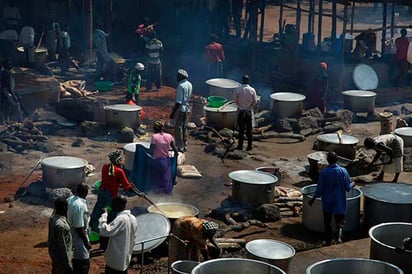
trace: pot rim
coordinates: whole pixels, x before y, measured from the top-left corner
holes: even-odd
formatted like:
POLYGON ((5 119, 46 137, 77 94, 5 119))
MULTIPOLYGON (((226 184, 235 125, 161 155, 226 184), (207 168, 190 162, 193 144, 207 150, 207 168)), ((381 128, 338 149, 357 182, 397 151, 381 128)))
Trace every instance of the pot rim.
MULTIPOLYGON (((375 237, 373 232, 381 227, 386 226, 403 225, 408 226, 412 226, 412 223, 400 222, 388 222, 384 223, 381 223, 374 226, 369 229, 368 232, 370 238, 377 243, 390 249, 397 250, 395 249, 397 248, 382 242, 375 237)), ((410 250, 404 250, 404 252, 412 254, 412 251, 410 250)))
POLYGON ((241 85, 240 83, 234 80, 227 78, 212 78, 207 80, 206 79, 205 83, 210 86, 225 89, 232 89, 240 87, 241 85), (225 85, 227 86, 224 86, 225 85))
MULTIPOLYGON (((290 245, 284 242, 276 240, 270 239, 255 239, 257 240, 248 241, 250 242, 246 243, 245 248, 248 252, 254 256, 264 259, 273 260, 280 260, 291 259, 296 253, 295 249, 290 245), (258 248, 260 244, 261 246, 261 250, 265 249, 267 251, 275 251, 270 249, 267 245, 263 245, 259 243, 274 243, 280 246, 286 247, 289 252, 290 253, 286 256, 280 257, 274 257, 262 256, 259 252, 255 252, 251 250, 252 245, 257 245, 258 248)), ((272 252, 273 255, 277 252, 272 252)))
POLYGON ((298 93, 288 92, 275 92, 270 95, 270 98, 273 100, 281 102, 300 102, 305 100, 306 98, 306 96, 302 94, 298 93))
POLYGON ((325 143, 341 145, 354 145, 359 143, 359 139, 355 137, 350 135, 342 134, 342 143, 339 143, 339 138, 337 134, 335 133, 328 133, 326 134, 322 134, 317 136, 317 140, 325 143))
POLYGON ((308 274, 310 274, 313 268, 317 267, 317 266, 322 264, 331 263, 339 261, 343 261, 346 263, 352 261, 354 261, 359 262, 359 261, 363 262, 367 262, 379 264, 386 265, 390 267, 399 271, 399 274, 403 274, 404 272, 397 266, 393 264, 383 261, 371 259, 361 258, 333 258, 331 259, 326 259, 315 263, 307 267, 306 272, 308 274))
MULTIPOLYGON (((395 205, 412 205, 412 200, 410 199, 411 195, 399 195, 399 193, 402 189, 401 188, 409 190, 410 194, 412 194, 412 185, 404 183, 395 183, 381 182, 363 186, 361 188, 365 197, 378 202, 395 205), (381 193, 371 193, 370 189, 374 187, 382 187, 385 188, 379 192, 381 193), (404 201, 399 201, 391 200, 395 195, 398 200, 400 197, 404 198, 404 201), (388 195, 389 192, 392 195, 388 195)), ((405 192, 402 193, 405 194, 405 192)))
MULTIPOLYGON (((312 185, 308 185, 301 188, 301 192, 303 196, 307 195, 309 199, 310 198, 314 196, 313 195, 315 194, 317 184, 310 184, 312 185), (306 190, 310 188, 315 188, 315 191, 309 192, 306 190)), ((363 192, 360 188, 352 187, 354 188, 350 189, 359 193, 357 195, 352 197, 346 198, 347 201, 358 199, 360 199, 361 196, 362 198, 363 192)), ((319 197, 315 198, 318 200, 318 199, 321 200, 321 198, 319 197)))
POLYGON ((253 185, 270 185, 275 184, 279 181, 277 177, 273 175, 266 172, 253 170, 235 170, 237 171, 233 171, 228 174, 228 177, 234 181, 241 183, 253 185), (263 181, 263 178, 262 178, 262 182, 257 182, 256 180, 253 182, 248 182, 241 179, 245 177, 238 174, 246 174, 244 173, 248 173, 252 174, 253 173, 262 177, 266 177, 266 181, 263 181), (238 177, 243 177, 241 178, 238 177))
POLYGON ((401 128, 397 128, 394 130, 395 134, 401 137, 412 137, 412 127, 399 127, 401 128))
MULTIPOLYGON (((162 209, 162 206, 181 206, 187 208, 189 208, 193 210, 193 214, 189 215, 183 215, 180 217, 187 216, 195 216, 199 215, 200 212, 198 208, 192 205, 184 203, 174 202, 164 202, 160 203, 156 203, 155 205, 161 209, 162 209)), ((152 205, 151 205, 147 207, 147 209, 148 211, 154 213, 158 213, 170 219, 178 219, 172 217, 166 216, 161 213, 152 205)))
POLYGON ((280 268, 278 266, 257 260, 250 259, 244 258, 219 258, 217 259, 213 259, 206 261, 202 262, 198 265, 192 270, 192 273, 196 273, 200 268, 206 266, 204 265, 208 265, 221 262, 230 262, 228 261, 237 262, 245 262, 254 263, 260 265, 264 265, 268 267, 270 269, 275 269, 280 272, 278 273, 285 274, 287 273, 280 268))
POLYGON ((347 90, 342 92, 343 95, 355 98, 372 98, 377 96, 377 93, 373 92, 374 91, 362 90, 347 90))
POLYGON ((142 108, 141 106, 125 104, 113 104, 115 105, 110 105, 104 106, 104 110, 119 111, 130 112, 142 110, 142 108))
POLYGON ((42 166, 56 168, 65 169, 69 169, 84 168, 88 163, 88 161, 84 159, 76 157, 68 156, 51 156, 53 157, 48 157, 43 159, 41 163, 42 166), (70 163, 71 165, 69 167, 67 163, 64 163, 68 161, 72 161, 70 163))

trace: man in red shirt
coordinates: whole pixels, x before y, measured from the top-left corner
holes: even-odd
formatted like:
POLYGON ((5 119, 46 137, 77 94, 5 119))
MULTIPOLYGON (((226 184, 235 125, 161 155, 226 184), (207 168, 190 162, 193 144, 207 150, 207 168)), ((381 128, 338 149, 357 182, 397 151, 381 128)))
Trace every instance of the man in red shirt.
MULTIPOLYGON (((91 219, 91 227, 92 231, 98 232, 98 221, 100 217, 103 212, 103 208, 111 206, 113 197, 118 196, 120 187, 121 187, 125 190, 130 191, 140 196, 143 194, 139 193, 133 185, 129 181, 126 176, 124 171, 121 167, 122 156, 122 152, 118 150, 110 153, 109 156, 110 163, 103 165, 102 170, 101 181, 101 185, 98 191, 97 200, 92 212, 91 219)), ((109 213, 108 220, 109 222, 113 220, 116 216, 116 212, 112 211, 109 213)), ((101 237, 101 245, 102 249, 105 249, 104 245, 104 241, 101 237)))
POLYGON ((208 64, 209 77, 212 78, 217 78, 222 76, 223 70, 223 61, 225 60, 225 56, 223 47, 219 42, 218 44, 219 39, 217 35, 215 34, 211 34, 210 37, 210 44, 207 45, 205 49, 205 57, 208 64))
POLYGON ((403 85, 407 85, 408 81, 407 76, 408 78, 409 63, 407 59, 409 46, 409 41, 407 37, 406 38, 407 32, 406 28, 402 28, 400 32, 401 33, 401 37, 400 37, 395 40, 397 61, 400 75, 400 84, 403 85))

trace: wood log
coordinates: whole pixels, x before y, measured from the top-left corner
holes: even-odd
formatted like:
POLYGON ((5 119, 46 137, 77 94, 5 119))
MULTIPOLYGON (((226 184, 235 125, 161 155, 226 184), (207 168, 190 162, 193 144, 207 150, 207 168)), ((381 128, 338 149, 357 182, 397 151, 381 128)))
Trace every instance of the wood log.
POLYGON ((303 197, 279 197, 277 200, 277 202, 283 202, 298 201, 302 201, 303 197))
POLYGON ((230 243, 243 244, 241 245, 246 244, 246 240, 244 239, 227 238, 215 238, 216 242, 220 244, 221 243, 230 243))
POLYGON ((281 212, 281 216, 284 217, 290 217, 295 216, 295 213, 291 210, 287 211, 281 212))
POLYGON ((16 133, 13 135, 19 138, 24 141, 26 141, 30 139, 37 141, 47 141, 48 139, 48 137, 43 135, 37 135, 29 134, 21 132, 17 133, 16 133))
POLYGON ((10 146, 14 147, 19 146, 23 146, 27 147, 31 146, 31 143, 9 138, 2 138, 0 141, 10 146))
POLYGON ((272 128, 272 125, 266 125, 268 126, 264 126, 257 128, 253 128, 252 133, 255 134, 262 134, 271 128, 272 128))
POLYGON ((253 140, 257 140, 257 141, 265 139, 276 138, 285 138, 296 139, 300 141, 304 141, 306 138, 304 135, 291 133, 286 133, 270 132, 266 132, 260 135, 253 135, 253 140))
POLYGON ((226 250, 238 250, 242 249, 242 246, 240 244, 236 243, 217 243, 219 247, 220 248, 226 250))

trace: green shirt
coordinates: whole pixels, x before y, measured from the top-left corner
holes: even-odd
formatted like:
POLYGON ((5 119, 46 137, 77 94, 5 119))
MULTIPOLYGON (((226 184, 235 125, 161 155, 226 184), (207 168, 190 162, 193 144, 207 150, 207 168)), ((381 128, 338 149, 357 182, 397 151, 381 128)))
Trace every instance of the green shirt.
POLYGON ((135 95, 139 94, 140 90, 141 82, 141 77, 140 72, 139 74, 137 70, 132 70, 129 75, 128 88, 128 92, 135 95))

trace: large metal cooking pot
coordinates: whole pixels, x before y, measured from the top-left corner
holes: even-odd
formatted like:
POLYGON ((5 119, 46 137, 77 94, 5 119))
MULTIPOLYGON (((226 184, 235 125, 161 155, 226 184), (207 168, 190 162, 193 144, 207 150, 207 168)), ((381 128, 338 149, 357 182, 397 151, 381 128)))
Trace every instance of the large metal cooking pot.
POLYGON ((164 216, 160 214, 156 213, 147 213, 145 214, 139 215, 136 217, 138 225, 134 241, 133 253, 136 254, 153 250, 161 244, 168 238, 171 227, 169 220, 164 216))
POLYGON ((299 116, 302 114, 304 101, 306 98, 303 94, 288 92, 277 92, 270 95, 272 102, 272 109, 276 116, 281 117, 290 117, 299 116))
POLYGON ((232 179, 232 199, 242 204, 253 206, 259 206, 265 203, 272 203, 274 199, 275 186, 278 182, 278 179, 273 175, 264 172, 252 170, 239 170, 228 173, 228 177, 232 179))
POLYGON ((148 212, 152 212, 159 213, 172 220, 174 220, 184 216, 198 216, 199 212, 198 208, 192 205, 182 203, 166 202, 164 203, 158 203, 156 204, 157 208, 156 207, 152 205, 147 208, 148 212), (159 207, 161 211, 158 210, 159 207))
POLYGON ((389 263, 381 261, 368 259, 356 258, 338 258, 334 259, 329 259, 318 262, 311 265, 305 270, 307 274, 368 274, 403 274, 403 271, 398 267, 389 263))
POLYGON ((68 188, 75 189, 78 184, 86 181, 85 167, 89 163, 85 160, 80 158, 67 156, 54 156, 52 157, 48 157, 42 160, 41 164, 42 170, 42 180, 46 187, 53 188, 68 188))
POLYGON ((354 159, 356 152, 356 147, 359 142, 358 138, 348 135, 342 134, 342 138, 340 140, 338 134, 334 133, 329 133, 327 134, 322 134, 317 136, 318 150, 323 151, 334 152, 338 155, 350 159, 354 159))
POLYGON ((364 195, 364 225, 368 228, 381 223, 392 222, 407 222, 412 223, 412 185, 401 183, 388 183, 378 183, 367 185, 361 188, 364 195))
MULTIPOLYGON (((320 232, 324 232, 323 216, 322 203, 321 198, 317 198, 311 207, 308 202, 313 198, 316 190, 316 184, 312 184, 304 187, 300 190, 303 196, 303 207, 302 222, 304 226, 308 229, 312 231, 320 232)), ((347 206, 347 210, 345 216, 345 225, 343 229, 345 231, 357 231, 360 227, 360 200, 362 195, 362 191, 358 188, 354 188, 346 193, 347 206)), ((334 221, 333 224, 334 227, 334 221)))
POLYGON ((399 251, 398 248, 402 248, 402 241, 406 238, 412 236, 412 223, 393 222, 395 223, 383 223, 372 227, 369 231, 369 235, 371 239, 370 250, 370 258, 387 262, 395 265, 401 268, 406 273, 412 273, 412 250, 407 250, 399 251))
POLYGON ((346 108, 356 113, 357 112, 373 112, 375 108, 375 102, 376 96, 377 94, 375 92, 362 90, 348 90, 342 92, 344 99, 344 104, 346 108))
POLYGON ((123 148, 125 153, 125 169, 129 171, 131 171, 133 168, 135 153, 136 149, 136 145, 140 144, 141 145, 148 149, 150 148, 150 142, 137 142, 135 143, 130 143, 126 144, 123 148))
POLYGON ((370 66, 366 64, 358 64, 354 69, 352 74, 353 80, 357 88, 361 90, 374 90, 378 87, 379 83, 379 79, 377 74, 375 70, 370 66))
POLYGON ((256 239, 258 240, 253 240, 247 243, 245 247, 248 253, 248 258, 252 259, 265 262, 278 267, 288 273, 290 263, 292 259, 295 254, 295 249, 291 246, 283 242, 269 239, 256 239))
POLYGON ((208 85, 209 89, 209 95, 212 96, 221 96, 227 98, 228 100, 232 100, 234 98, 236 91, 237 88, 241 86, 242 85, 238 82, 230 79, 222 78, 214 78, 207 80, 205 83, 208 85))
POLYGON ((412 145, 412 127, 400 127, 402 128, 397 128, 394 130, 395 134, 402 138, 404 142, 404 146, 407 147, 411 147, 412 145))
POLYGON ((238 110, 236 104, 232 103, 233 104, 227 104, 219 108, 204 106, 206 125, 215 129, 218 130, 225 128, 231 129, 235 129, 237 122, 238 110))
POLYGON ((287 273, 277 267, 267 263, 255 260, 239 258, 222 258, 220 259, 214 259, 203 262, 198 265, 192 270, 191 274, 254 274, 285 274, 287 273))
POLYGON ((180 261, 176 261, 171 264, 171 274, 190 274, 194 267, 196 267, 199 263, 199 262, 188 260, 178 260, 180 261))
POLYGON ((113 105, 109 105, 104 107, 105 115, 105 121, 106 127, 111 128, 121 129, 125 127, 134 128, 138 127, 140 120, 140 111, 142 110, 142 106, 123 104, 117 104, 113 105))

